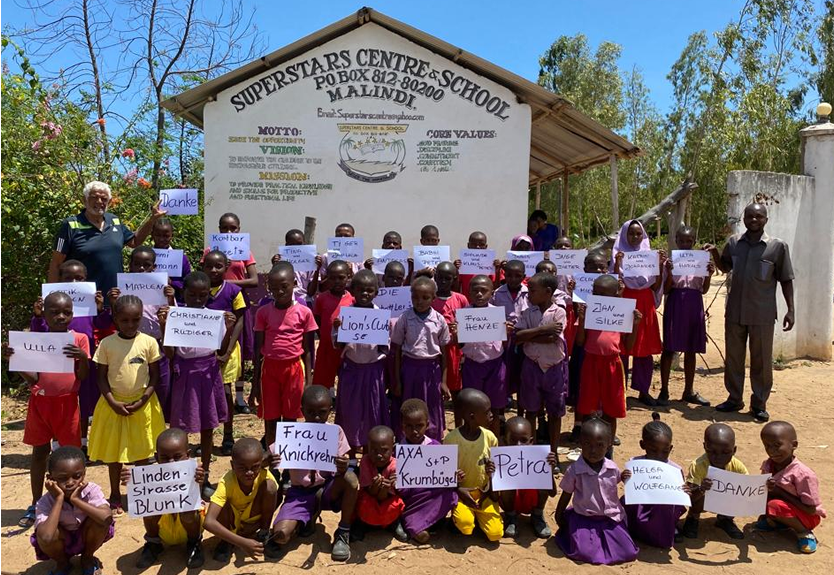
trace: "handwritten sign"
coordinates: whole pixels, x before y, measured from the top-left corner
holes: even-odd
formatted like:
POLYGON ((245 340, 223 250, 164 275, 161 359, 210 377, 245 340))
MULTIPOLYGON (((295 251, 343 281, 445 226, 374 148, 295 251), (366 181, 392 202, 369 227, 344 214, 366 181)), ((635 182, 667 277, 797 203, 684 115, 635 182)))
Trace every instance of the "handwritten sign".
POLYGON ((575 285, 572 296, 574 302, 584 303, 593 292, 593 284, 596 278, 604 274, 580 272, 573 274, 575 285))
POLYGON ((635 308, 636 300, 628 298, 609 297, 592 295, 587 297, 587 304, 584 327, 588 329, 626 333, 631 333, 633 325, 633 312, 635 308))
POLYGON ((460 343, 507 341, 505 309, 501 307, 467 307, 455 310, 456 319, 458 326, 457 338, 460 343))
POLYGON ((134 295, 138 297, 142 300, 143 305, 167 305, 168 301, 163 292, 164 288, 168 285, 168 274, 163 272, 152 272, 148 273, 117 273, 117 286, 122 295, 134 295))
POLYGON ((525 265, 525 274, 528 278, 536 274, 536 266, 545 259, 543 251, 507 251, 506 258, 507 261, 516 260, 522 261, 525 265))
POLYGON ((33 332, 9 331, 9 347, 15 350, 9 361, 9 371, 19 371, 45 373, 74 373, 74 360, 64 355, 63 348, 74 343, 74 336, 68 332, 33 332))
POLYGON ((702 250, 672 250, 671 255, 673 270, 673 274, 679 276, 688 275, 700 277, 707 277, 709 274, 708 269, 708 265, 710 261, 710 253, 702 250))
POLYGON ((494 447, 490 449, 490 457, 495 466, 495 472, 492 477, 492 486, 495 491, 501 491, 521 489, 544 489, 549 490, 553 488, 553 470, 546 460, 551 447, 545 445, 527 445, 519 446, 494 447))
POLYGON ((439 245, 437 246, 413 246, 414 270, 417 271, 428 268, 434 268, 442 262, 450 260, 450 248, 448 245, 444 246, 439 245))
POLYGON ((281 456, 281 469, 295 469, 336 472, 335 459, 338 455, 339 441, 339 426, 329 424, 278 422, 276 430, 276 439, 273 445, 273 452, 281 456))
POLYGON ((216 233, 209 236, 209 247, 211 251, 222 251, 230 260, 243 261, 248 260, 250 253, 250 235, 247 233, 216 233))
POLYGON ((389 345, 391 312, 383 309, 363 308, 346 306, 340 308, 339 313, 341 324, 337 336, 337 341, 341 343, 360 343, 374 345, 389 345))
POLYGON ((712 480, 712 487, 705 492, 704 510, 733 517, 740 517, 757 516, 765 513, 768 493, 766 483, 771 475, 747 475, 730 472, 710 466, 706 477, 712 480))
POLYGON ((462 263, 458 273, 475 275, 478 274, 491 275, 495 273, 494 263, 495 257, 495 250, 487 249, 467 249, 460 249, 459 257, 462 263))
POLYGON ((200 486, 195 479, 197 464, 195 459, 188 460, 154 465, 136 466, 131 468, 127 488, 128 514, 134 517, 142 517, 193 511, 201 508, 200 486))
POLYGON ((50 283, 42 284, 42 298, 44 299, 50 294, 54 292, 63 292, 70 296, 73 302, 73 313, 74 317, 91 317, 97 315, 97 306, 95 300, 96 284, 93 282, 66 282, 62 283, 50 283))
POLYGON ((335 259, 355 263, 364 262, 364 240, 361 238, 337 237, 328 238, 327 250, 331 257, 331 261, 335 259))
POLYGON ((457 475, 458 445, 424 445, 396 444, 395 449, 395 457, 397 464, 396 489, 417 488, 457 488, 457 475))
POLYGON ((181 189, 177 188, 175 189, 164 189, 160 190, 160 209, 166 211, 168 215, 197 215, 199 210, 198 195, 198 190, 185 188, 181 189))
POLYGON ((378 308, 389 311, 392 318, 397 318, 406 310, 412 306, 411 297, 411 290, 410 286, 402 286, 404 287, 379 288, 377 296, 373 301, 378 308))
POLYGON ((163 345, 170 347, 183 347, 211 349, 215 350, 220 348, 225 332, 224 311, 199 308, 171 307, 168 313, 163 341, 163 345))
POLYGON ((182 270, 184 258, 184 254, 183 250, 167 249, 161 249, 153 248, 156 255, 155 268, 157 272, 164 272, 170 277, 182 277, 182 270))
POLYGON ((588 249, 582 249, 578 250, 549 250, 549 259, 557 266, 557 275, 571 275, 583 272, 584 268, 584 261, 588 253, 588 249))
POLYGON ((653 250, 641 250, 643 251, 623 252, 624 255, 622 263, 622 269, 624 277, 629 277, 656 276, 660 274, 658 252, 653 250))
POLYGON ((401 249, 372 249, 373 265, 372 269, 375 274, 384 274, 386 266, 392 261, 396 261, 401 262, 407 274, 408 266, 408 254, 407 250, 401 249))
POLYGON ((683 491, 684 481, 681 470, 667 463, 644 459, 632 459, 625 464, 625 468, 631 471, 632 475, 625 485, 625 501, 627 505, 644 504, 676 505, 691 506, 691 501, 689 495, 683 491))
POLYGON ((295 272, 311 272, 316 270, 316 262, 317 250, 316 245, 310 244, 305 245, 279 246, 278 252, 282 260, 288 262, 292 265, 295 272))

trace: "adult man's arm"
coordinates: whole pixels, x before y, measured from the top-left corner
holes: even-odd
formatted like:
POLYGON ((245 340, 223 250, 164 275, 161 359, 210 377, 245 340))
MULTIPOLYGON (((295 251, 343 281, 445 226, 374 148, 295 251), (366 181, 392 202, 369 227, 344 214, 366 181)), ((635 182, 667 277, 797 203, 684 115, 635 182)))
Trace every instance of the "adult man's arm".
POLYGON ((788 308, 783 320, 783 331, 787 332, 793 328, 795 320, 794 305, 794 299, 793 280, 781 282, 782 293, 788 308))

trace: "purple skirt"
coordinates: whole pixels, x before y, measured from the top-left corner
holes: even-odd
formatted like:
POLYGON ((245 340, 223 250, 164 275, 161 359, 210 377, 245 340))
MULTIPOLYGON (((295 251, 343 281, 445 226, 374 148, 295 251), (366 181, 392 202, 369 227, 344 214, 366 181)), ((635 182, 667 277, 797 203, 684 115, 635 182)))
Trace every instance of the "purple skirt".
POLYGON ((632 537, 636 540, 654 547, 671 549, 674 543, 676 524, 685 511, 685 507, 676 505, 664 505, 639 504, 625 506, 628 523, 628 530, 632 537))
POLYGON ((579 514, 573 508, 569 508, 564 512, 567 523, 567 529, 559 529, 556 534, 556 541, 566 556, 576 561, 608 565, 633 561, 637 556, 639 549, 634 543, 627 529, 625 522, 618 523, 607 517, 590 517, 579 514))
POLYGON ((676 288, 670 291, 666 298, 663 316, 663 347, 664 351, 706 353, 706 336, 705 315, 701 290, 676 288))
POLYGON ((228 419, 228 409, 218 362, 215 353, 210 355, 196 358, 185 358, 174 356, 174 373, 171 397, 171 427, 179 428, 189 433, 197 433, 201 431, 213 429, 228 419))
POLYGON ((457 492, 453 489, 433 489, 413 488, 397 490, 405 505, 401 518, 403 527, 409 536, 413 537, 417 534, 428 529, 433 525, 448 515, 458 502, 457 492))
POLYGON ((481 363, 464 357, 461 370, 463 388, 472 388, 484 392, 490 399, 492 409, 505 409, 507 402, 507 373, 505 359, 502 355, 494 359, 481 363))
POLYGON ((386 395, 385 377, 386 363, 385 359, 370 364, 358 364, 344 357, 339 370, 339 380, 336 404, 335 423, 341 426, 351 448, 357 448, 367 444, 369 431, 374 427, 380 425, 391 426, 388 401, 386 395))
POLYGON ((402 402, 412 398, 422 399, 427 405, 429 413, 429 424, 425 435, 438 441, 442 440, 445 428, 445 414, 441 392, 442 374, 439 356, 435 358, 417 359, 402 354, 401 369, 401 377, 402 391, 401 396, 392 407, 397 427, 395 431, 397 436, 401 436, 399 410, 402 402))

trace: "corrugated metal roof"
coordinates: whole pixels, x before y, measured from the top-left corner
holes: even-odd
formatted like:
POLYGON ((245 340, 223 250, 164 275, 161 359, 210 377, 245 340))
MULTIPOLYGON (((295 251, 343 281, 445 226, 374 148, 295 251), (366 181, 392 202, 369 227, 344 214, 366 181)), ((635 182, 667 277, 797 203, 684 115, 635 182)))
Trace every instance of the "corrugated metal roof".
POLYGON ((568 100, 530 81, 413 27, 366 7, 352 15, 246 65, 164 101, 164 107, 203 129, 203 108, 217 93, 247 80, 367 23, 372 22, 513 91, 519 101, 530 105, 532 109, 532 122, 529 176, 530 184, 548 181, 567 173, 577 173, 594 166, 608 162, 612 153, 619 158, 634 157, 642 153, 638 147, 574 108, 568 100))

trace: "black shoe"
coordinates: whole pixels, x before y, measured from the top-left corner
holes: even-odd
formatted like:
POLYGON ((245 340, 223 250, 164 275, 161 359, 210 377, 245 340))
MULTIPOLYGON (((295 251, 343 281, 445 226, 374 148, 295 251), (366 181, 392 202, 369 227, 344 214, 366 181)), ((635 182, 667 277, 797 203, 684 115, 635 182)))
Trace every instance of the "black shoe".
POLYGON ((657 402, 650 394, 646 393, 640 393, 638 397, 638 401, 644 405, 648 407, 653 407, 657 406, 657 402))
POLYGON ((532 513, 531 516, 531 522, 535 533, 538 538, 545 539, 549 538, 551 536, 552 532, 545 519, 543 514, 532 513))
POLYGON ((408 536, 403 527, 400 521, 398 519, 390 528, 393 535, 396 540, 400 542, 408 542, 408 536))
POLYGON ((144 544, 139 558, 136 563, 136 569, 146 569, 156 563, 160 554, 163 552, 163 545, 160 543, 154 543, 149 541, 144 544))
POLYGON ((247 415, 252 413, 251 410, 248 405, 244 404, 238 404, 236 403, 234 407, 235 413, 239 415, 247 415))
POLYGON ((698 539, 699 523, 699 519, 694 517, 687 517, 682 527, 681 532, 684 538, 693 539, 698 539))
POLYGON ((226 564, 230 561, 233 549, 231 544, 225 541, 221 541, 215 548, 213 554, 213 559, 221 563, 226 564))
POLYGON ((287 551, 284 545, 279 544, 273 539, 271 539, 266 542, 264 549, 264 555, 266 559, 276 560, 281 559, 285 555, 287 551))
POLYGON ((204 501, 209 501, 215 492, 217 487, 213 485, 206 479, 203 485, 201 492, 201 496, 204 501))
POLYGON ((358 519, 356 519, 352 524, 350 530, 349 542, 362 541, 364 540, 366 535, 369 528, 365 523, 358 519))
POLYGON ((686 395, 682 397, 681 401, 694 404, 699 406, 706 407, 710 407, 710 402, 698 393, 694 392, 690 395, 686 395))
POLYGON ((655 401, 657 406, 666 406, 670 405, 669 396, 668 392, 661 391, 655 401))
POLYGON ((516 513, 505 512, 504 517, 504 537, 510 538, 514 538, 518 536, 517 517, 516 513))
POLYGON ((230 456, 232 452, 232 449, 234 445, 234 438, 230 435, 224 435, 221 445, 221 455, 226 456, 230 456))
POLYGON ((744 403, 736 403, 728 400, 716 405, 715 409, 720 412, 730 413, 731 412, 737 412, 744 408, 744 403))
POLYGON ((338 562, 345 562, 349 560, 351 555, 349 540, 350 540, 350 529, 340 528, 335 531, 331 554, 331 560, 338 562))
POLYGON ((744 539, 744 534, 735 524, 731 517, 723 516, 719 516, 715 524, 717 528, 721 529, 732 539, 739 540, 744 539))
POLYGON ((770 417, 768 412, 764 409, 758 408, 751 409, 751 413, 754 418, 757 422, 763 423, 769 421, 770 417))
POLYGON ((205 560, 200 538, 196 542, 187 542, 186 553, 186 564, 188 569, 196 569, 203 566, 205 560))
POLYGON ((617 436, 615 436, 612 443, 615 446, 619 446, 621 445, 621 441, 619 437, 617 436))
POLYGON ((315 533, 316 525, 316 517, 312 517, 310 521, 306 522, 299 530, 298 536, 302 538, 306 538, 311 536, 315 533))

